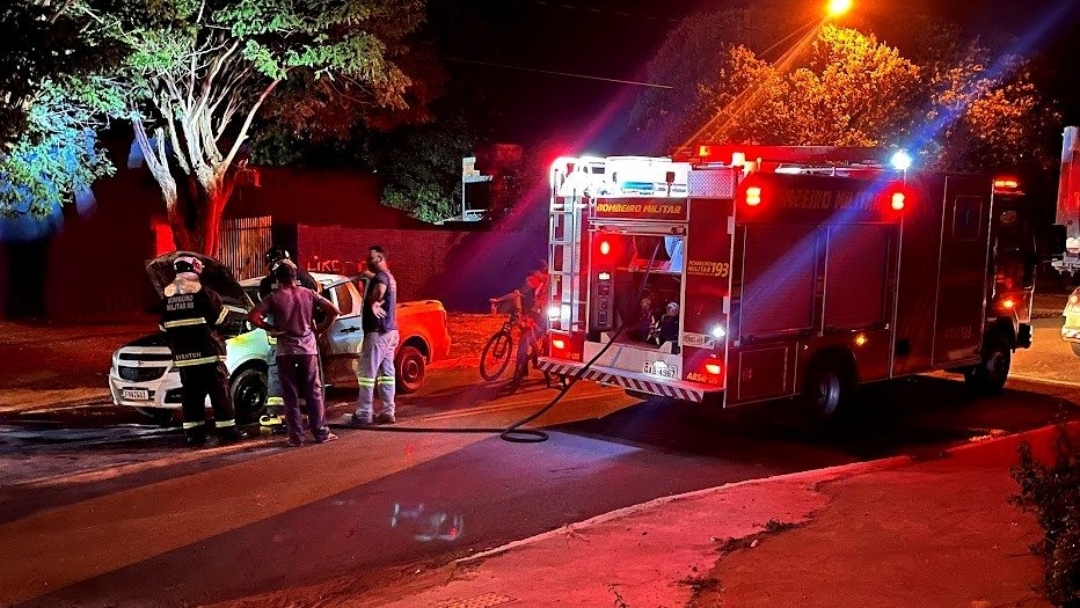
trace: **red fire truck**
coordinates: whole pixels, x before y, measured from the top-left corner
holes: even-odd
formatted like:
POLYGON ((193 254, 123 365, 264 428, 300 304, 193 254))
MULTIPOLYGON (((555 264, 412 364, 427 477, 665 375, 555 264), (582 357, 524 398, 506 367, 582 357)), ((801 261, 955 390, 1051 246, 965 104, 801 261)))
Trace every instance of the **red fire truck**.
POLYGON ((692 158, 592 157, 557 159, 551 170, 549 351, 539 362, 543 371, 621 387, 632 393, 731 406, 802 395, 820 416, 842 410, 858 385, 938 370, 962 373, 973 390, 992 392, 1005 385, 1013 350, 1028 347, 1036 258, 1032 233, 1015 180, 894 169, 879 162, 878 151, 865 149, 701 146, 692 158))

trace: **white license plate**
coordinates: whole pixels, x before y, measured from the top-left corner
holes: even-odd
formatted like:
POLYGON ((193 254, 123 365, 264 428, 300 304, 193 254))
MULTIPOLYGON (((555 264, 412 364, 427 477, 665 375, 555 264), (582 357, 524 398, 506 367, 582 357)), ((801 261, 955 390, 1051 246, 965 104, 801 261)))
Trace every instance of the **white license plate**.
POLYGON ((664 365, 658 366, 652 363, 645 363, 643 370, 644 373, 668 379, 678 379, 678 370, 677 366, 669 365, 664 365))
POLYGON ((121 394, 124 399, 131 400, 139 400, 146 401, 150 398, 148 389, 122 389, 121 394))

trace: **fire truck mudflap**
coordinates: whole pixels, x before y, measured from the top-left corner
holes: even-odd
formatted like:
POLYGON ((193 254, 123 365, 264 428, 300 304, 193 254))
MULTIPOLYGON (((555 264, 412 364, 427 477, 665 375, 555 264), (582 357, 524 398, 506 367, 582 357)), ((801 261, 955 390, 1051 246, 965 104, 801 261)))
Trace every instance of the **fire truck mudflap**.
POLYGON ((609 159, 559 159, 552 169, 550 268, 553 279, 549 351, 539 364, 544 371, 591 380, 637 392, 696 402, 720 399, 725 406, 803 395, 819 413, 832 414, 844 404, 857 384, 938 370, 962 371, 970 384, 1000 388, 1008 372, 1009 354, 1030 332, 1031 281, 1001 278, 1028 275, 1019 256, 1002 256, 991 180, 971 176, 901 173, 874 166, 824 171, 803 167, 793 171, 763 170, 761 160, 751 169, 741 163, 681 163, 665 159, 624 157, 609 159))

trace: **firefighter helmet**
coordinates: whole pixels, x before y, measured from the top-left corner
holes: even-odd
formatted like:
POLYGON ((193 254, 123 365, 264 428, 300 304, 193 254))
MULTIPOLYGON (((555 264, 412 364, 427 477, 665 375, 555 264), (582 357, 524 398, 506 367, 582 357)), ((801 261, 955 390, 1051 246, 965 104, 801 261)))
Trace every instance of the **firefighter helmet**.
POLYGON ((279 246, 274 246, 266 251, 266 261, 268 269, 272 269, 281 261, 290 259, 290 254, 286 248, 279 246))
POLYGON ((193 273, 197 275, 201 274, 203 270, 203 264, 197 257, 184 255, 175 259, 173 263, 173 267, 177 274, 186 273, 193 273))

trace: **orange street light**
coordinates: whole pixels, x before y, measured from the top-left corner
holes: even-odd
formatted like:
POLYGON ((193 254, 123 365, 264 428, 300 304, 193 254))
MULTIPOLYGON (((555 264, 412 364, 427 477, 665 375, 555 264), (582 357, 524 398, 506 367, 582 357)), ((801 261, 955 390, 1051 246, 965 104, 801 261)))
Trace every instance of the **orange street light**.
POLYGON ((852 8, 853 0, 829 0, 827 7, 827 12, 830 17, 838 17, 848 12, 852 8))

